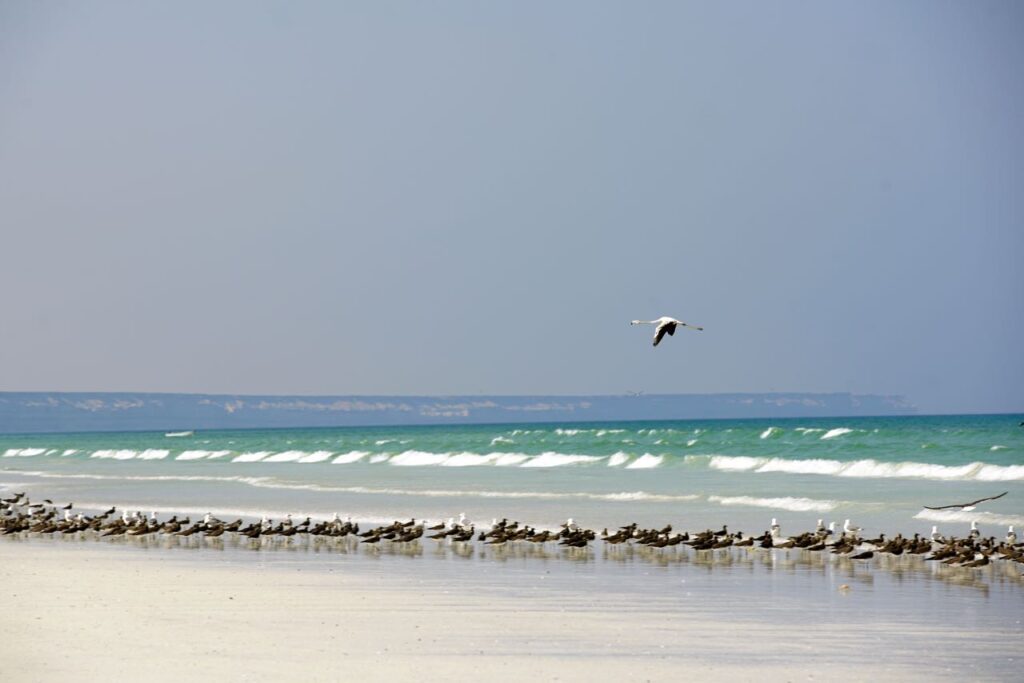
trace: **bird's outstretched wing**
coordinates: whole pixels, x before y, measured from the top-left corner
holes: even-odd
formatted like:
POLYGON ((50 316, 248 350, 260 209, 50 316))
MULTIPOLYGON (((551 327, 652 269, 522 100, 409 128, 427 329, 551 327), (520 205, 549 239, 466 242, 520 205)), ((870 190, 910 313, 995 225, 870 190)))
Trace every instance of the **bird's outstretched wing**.
POLYGON ((675 326, 674 324, 663 324, 658 326, 653 341, 653 346, 657 346, 660 342, 667 332, 670 336, 674 334, 675 326))
POLYGON ((970 505, 975 505, 979 503, 1000 498, 1006 495, 1009 492, 1003 492, 1003 493, 995 496, 979 499, 967 504, 970 505))
POLYGON ((976 505, 979 503, 1000 498, 1007 495, 1008 491, 995 496, 983 498, 978 500, 966 503, 943 506, 922 506, 926 509, 933 510, 938 510, 969 507, 976 505))

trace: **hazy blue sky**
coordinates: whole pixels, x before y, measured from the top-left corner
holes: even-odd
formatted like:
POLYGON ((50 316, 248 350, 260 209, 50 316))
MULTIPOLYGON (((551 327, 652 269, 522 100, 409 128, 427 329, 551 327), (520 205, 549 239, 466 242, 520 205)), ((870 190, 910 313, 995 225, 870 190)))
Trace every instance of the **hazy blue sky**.
POLYGON ((1024 5, 1018 2, 716 3, 277 3, 0 2, 1 390, 124 390, 295 393, 548 393, 842 391, 904 394, 926 411, 1024 410, 1024 78, 1024 5), (706 326, 705 333, 679 333, 652 350, 650 328, 630 328, 629 319, 672 315, 706 326))

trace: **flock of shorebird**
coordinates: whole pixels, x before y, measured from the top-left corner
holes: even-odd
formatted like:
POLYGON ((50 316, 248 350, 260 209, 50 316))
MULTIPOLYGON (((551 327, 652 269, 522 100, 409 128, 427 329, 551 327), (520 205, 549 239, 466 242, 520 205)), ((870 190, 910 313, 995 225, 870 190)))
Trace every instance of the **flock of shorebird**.
POLYGON ((682 545, 701 551, 739 547, 771 549, 800 549, 846 556, 854 560, 869 560, 877 554, 916 555, 948 565, 980 568, 996 560, 1024 564, 1024 542, 1019 543, 1012 525, 1001 542, 994 537, 983 538, 973 521, 966 537, 942 536, 934 525, 930 537, 879 534, 877 538, 864 538, 861 528, 846 520, 838 533, 834 521, 826 526, 820 518, 814 530, 786 537, 774 517, 765 533, 755 537, 726 529, 693 533, 674 531, 671 524, 661 528, 641 528, 634 522, 611 533, 582 528, 570 518, 556 530, 542 530, 505 519, 493 521, 488 530, 479 529, 463 515, 431 526, 413 519, 361 530, 358 523, 335 516, 331 519, 314 523, 310 517, 296 524, 290 515, 276 524, 265 516, 258 522, 244 524, 241 518, 227 523, 208 514, 194 523, 190 518, 158 520, 155 512, 149 516, 125 510, 118 516, 116 506, 93 516, 72 512, 73 504, 59 506, 48 499, 35 504, 22 492, 0 500, 0 535, 27 534, 94 534, 100 537, 135 537, 155 535, 219 537, 228 532, 252 539, 304 535, 333 538, 354 537, 360 544, 411 543, 425 536, 439 542, 468 543, 475 541, 489 545, 516 543, 546 544, 550 542, 571 548, 584 548, 597 539, 610 546, 627 543, 662 549, 682 545))

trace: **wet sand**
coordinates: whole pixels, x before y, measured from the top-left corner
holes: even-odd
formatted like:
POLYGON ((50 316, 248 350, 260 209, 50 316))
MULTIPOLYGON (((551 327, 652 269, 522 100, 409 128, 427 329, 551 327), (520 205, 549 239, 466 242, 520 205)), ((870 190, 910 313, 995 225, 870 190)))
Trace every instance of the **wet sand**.
POLYGON ((825 567, 780 566, 777 570, 728 562, 718 566, 652 564, 623 558, 582 555, 582 561, 486 556, 467 561, 445 556, 343 555, 305 551, 250 552, 201 548, 193 552, 32 539, 0 543, 0 679, 5 681, 224 680, 678 680, 685 678, 732 680, 1009 680, 1019 668, 1014 661, 1020 643, 1023 592, 1018 582, 957 585, 910 573, 845 574, 825 567))

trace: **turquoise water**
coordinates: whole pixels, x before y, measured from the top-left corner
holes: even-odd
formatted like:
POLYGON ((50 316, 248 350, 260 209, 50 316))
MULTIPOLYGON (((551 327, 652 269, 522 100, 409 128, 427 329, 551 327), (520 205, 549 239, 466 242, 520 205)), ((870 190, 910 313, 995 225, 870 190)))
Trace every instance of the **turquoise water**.
POLYGON ((929 531, 933 523, 948 533, 963 532, 975 520, 986 534, 1003 535, 1007 524, 1024 524, 1024 429, 1019 415, 733 420, 215 431, 173 437, 160 433, 114 433, 7 435, 0 437, 0 483, 5 491, 27 489, 55 500, 72 500, 82 509, 116 506, 147 511, 244 516, 340 515, 368 521, 413 517, 435 520, 464 514, 486 527, 494 517, 508 517, 539 526, 555 526, 569 517, 592 527, 671 523, 681 529, 729 526, 760 533, 777 517, 786 533, 811 528, 819 518, 841 524, 847 517, 871 531, 929 531), (1010 494, 970 512, 924 510, 922 506, 963 502, 1005 491, 1010 494))

